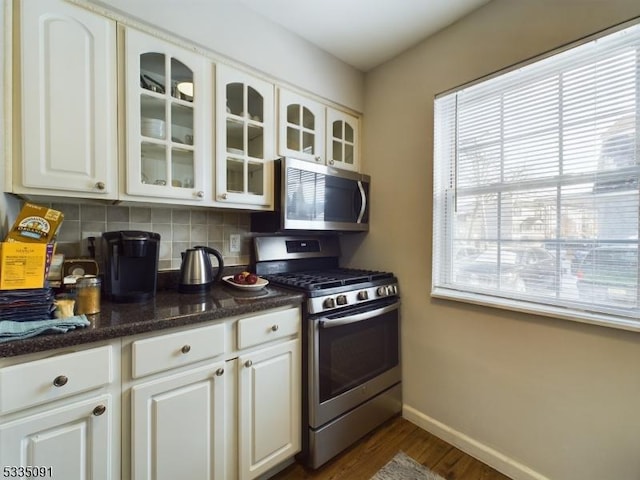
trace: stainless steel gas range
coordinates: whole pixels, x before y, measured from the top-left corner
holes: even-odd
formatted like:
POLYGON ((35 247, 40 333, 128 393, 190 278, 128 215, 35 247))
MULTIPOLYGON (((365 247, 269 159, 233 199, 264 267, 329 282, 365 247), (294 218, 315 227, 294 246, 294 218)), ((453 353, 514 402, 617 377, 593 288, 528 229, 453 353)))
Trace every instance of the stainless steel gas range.
POLYGON ((339 264, 340 253, 339 240, 336 236, 305 236, 267 236, 254 238, 256 273, 274 284, 304 292, 306 296, 303 321, 303 346, 302 451, 298 459, 311 468, 317 468, 388 419, 401 412, 401 390, 399 292, 397 280, 393 273, 341 268, 339 264))

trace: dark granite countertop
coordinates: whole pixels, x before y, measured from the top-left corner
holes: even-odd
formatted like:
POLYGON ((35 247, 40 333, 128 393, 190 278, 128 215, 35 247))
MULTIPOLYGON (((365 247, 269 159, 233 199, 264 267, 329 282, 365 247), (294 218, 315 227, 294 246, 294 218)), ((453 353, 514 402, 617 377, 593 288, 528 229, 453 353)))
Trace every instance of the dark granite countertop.
POLYGON ((227 285, 215 285, 207 294, 181 294, 175 289, 159 290, 154 299, 143 303, 123 304, 102 301, 100 313, 87 316, 91 323, 88 327, 74 330, 66 333, 46 334, 26 339, 0 343, 0 357, 9 357, 99 341, 193 324, 265 310, 282 306, 300 304, 303 300, 303 294, 275 287, 269 285, 258 291, 243 291, 227 285))

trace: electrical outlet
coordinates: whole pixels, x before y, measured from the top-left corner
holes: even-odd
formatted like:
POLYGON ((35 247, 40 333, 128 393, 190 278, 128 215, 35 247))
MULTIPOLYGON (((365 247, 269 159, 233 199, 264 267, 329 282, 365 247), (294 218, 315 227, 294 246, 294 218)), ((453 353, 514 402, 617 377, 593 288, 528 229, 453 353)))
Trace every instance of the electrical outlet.
POLYGON ((230 234, 229 251, 232 253, 239 253, 241 250, 241 235, 237 234, 232 234, 231 236, 230 234))

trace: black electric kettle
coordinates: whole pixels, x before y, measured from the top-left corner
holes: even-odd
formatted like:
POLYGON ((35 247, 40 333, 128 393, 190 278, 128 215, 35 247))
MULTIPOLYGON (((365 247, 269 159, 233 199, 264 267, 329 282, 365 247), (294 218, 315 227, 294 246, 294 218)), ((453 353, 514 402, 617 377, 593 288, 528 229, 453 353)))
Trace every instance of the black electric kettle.
POLYGON ((224 263, 221 253, 212 248, 204 246, 195 246, 182 253, 182 261, 180 271, 180 282, 178 288, 179 292, 186 293, 201 293, 206 292, 211 285, 220 280, 223 274, 224 263), (215 279, 213 275, 213 268, 210 259, 210 255, 216 256, 218 263, 218 270, 215 279))

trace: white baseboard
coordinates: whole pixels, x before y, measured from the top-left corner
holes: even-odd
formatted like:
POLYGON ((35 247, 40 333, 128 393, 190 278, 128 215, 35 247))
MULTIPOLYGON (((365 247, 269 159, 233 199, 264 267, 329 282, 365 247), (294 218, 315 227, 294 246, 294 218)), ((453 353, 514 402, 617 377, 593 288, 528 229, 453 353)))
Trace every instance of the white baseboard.
POLYGON ((432 418, 409 406, 403 405, 403 417, 409 421, 456 447, 500 472, 515 480, 549 480, 548 478, 515 460, 476 440, 432 418))

